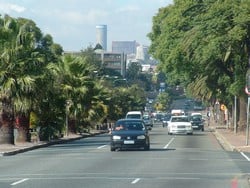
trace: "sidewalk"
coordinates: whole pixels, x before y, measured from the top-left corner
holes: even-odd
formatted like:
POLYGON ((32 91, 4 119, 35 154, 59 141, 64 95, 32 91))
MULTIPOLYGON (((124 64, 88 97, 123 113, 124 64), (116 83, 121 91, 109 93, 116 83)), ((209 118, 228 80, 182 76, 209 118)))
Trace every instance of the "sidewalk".
MULTIPOLYGON (((213 124, 207 128, 215 135, 215 136, 225 150, 229 151, 244 152, 249 152, 250 154, 250 139, 248 139, 248 146, 247 144, 247 140, 246 131, 242 132, 239 132, 235 133, 234 131, 229 129, 225 126, 217 126, 213 124)), ((250 137, 250 134, 249 135, 250 137)))
POLYGON ((35 149, 49 146, 55 144, 64 143, 70 141, 76 140, 100 134, 105 132, 106 131, 96 130, 91 130, 90 133, 76 134, 70 134, 66 137, 61 138, 56 140, 48 141, 32 142, 28 142, 18 143, 14 145, 10 144, 0 144, 0 156, 8 156, 13 155, 35 149))

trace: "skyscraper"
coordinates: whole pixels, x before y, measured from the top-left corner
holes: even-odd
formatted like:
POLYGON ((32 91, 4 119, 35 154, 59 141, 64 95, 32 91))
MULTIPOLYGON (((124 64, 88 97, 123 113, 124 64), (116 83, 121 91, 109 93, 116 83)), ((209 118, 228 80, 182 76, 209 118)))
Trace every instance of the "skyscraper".
POLYGON ((137 47, 136 55, 136 59, 140 60, 144 60, 142 61, 149 59, 148 52, 148 47, 146 46, 141 45, 137 47))
POLYGON ((103 50, 107 51, 107 25, 97 25, 96 28, 96 44, 100 44, 102 46, 103 50))

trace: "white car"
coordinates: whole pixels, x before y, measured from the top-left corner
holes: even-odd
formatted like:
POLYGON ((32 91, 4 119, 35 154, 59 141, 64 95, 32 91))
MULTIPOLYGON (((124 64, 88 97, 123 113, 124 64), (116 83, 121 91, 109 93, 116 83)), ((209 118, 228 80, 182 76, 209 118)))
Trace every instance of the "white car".
POLYGON ((169 122, 168 129, 168 134, 193 134, 193 130, 191 122, 189 120, 188 116, 172 116, 169 122))
POLYGON ((126 115, 126 119, 143 119, 143 116, 141 112, 139 111, 129 111, 126 115))

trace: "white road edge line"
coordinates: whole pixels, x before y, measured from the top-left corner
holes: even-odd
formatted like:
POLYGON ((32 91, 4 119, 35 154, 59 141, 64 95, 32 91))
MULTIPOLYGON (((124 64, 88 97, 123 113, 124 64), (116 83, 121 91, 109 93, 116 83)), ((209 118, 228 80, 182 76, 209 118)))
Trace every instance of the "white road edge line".
POLYGON ((135 180, 130 183, 132 184, 136 184, 139 180, 140 182, 140 178, 136 178, 135 180))
POLYGON ((11 184, 12 186, 15 185, 22 183, 30 179, 26 178, 15 182, 11 184))
POLYGON ((97 149, 101 149, 107 146, 108 145, 104 145, 97 147, 97 149))
POLYGON ((250 158, 242 152, 240 152, 242 156, 248 160, 249 162, 250 160, 250 158))
POLYGON ((172 138, 164 147, 164 149, 167 149, 171 143, 172 143, 175 138, 172 138))

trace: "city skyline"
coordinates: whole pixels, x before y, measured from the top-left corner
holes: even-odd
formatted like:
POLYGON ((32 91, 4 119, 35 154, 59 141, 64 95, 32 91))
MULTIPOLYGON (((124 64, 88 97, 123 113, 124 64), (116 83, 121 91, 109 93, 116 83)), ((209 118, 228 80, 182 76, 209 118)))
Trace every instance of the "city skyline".
POLYGON ((65 51, 78 51, 86 48, 89 46, 96 46, 96 25, 107 25, 107 50, 110 52, 112 41, 136 41, 140 44, 145 45, 151 44, 146 35, 151 31, 153 16, 157 14, 159 8, 165 7, 171 4, 174 0, 147 0, 145 4, 145 0, 102 0, 104 1, 94 0, 90 1, 86 0, 70 0, 70 4, 68 0, 45 0, 41 1, 31 0, 0 0, 0 13, 3 17, 6 14, 15 18, 21 17, 33 20, 41 30, 43 34, 50 34, 53 38, 54 42, 60 44, 65 51))

